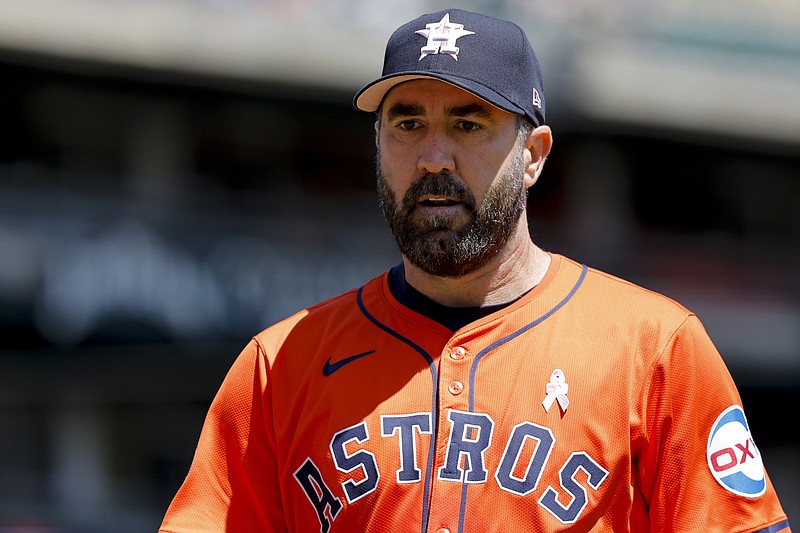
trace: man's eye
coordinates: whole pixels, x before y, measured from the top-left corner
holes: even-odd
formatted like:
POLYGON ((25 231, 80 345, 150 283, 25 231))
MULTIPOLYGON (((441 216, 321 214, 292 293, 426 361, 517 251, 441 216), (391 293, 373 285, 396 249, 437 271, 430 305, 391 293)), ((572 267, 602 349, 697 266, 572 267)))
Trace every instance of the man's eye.
POLYGON ((471 121, 464 120, 459 122, 458 127, 463 130, 467 132, 471 132, 479 130, 481 127, 479 124, 471 121))
POLYGON ((404 120, 404 121, 399 122, 398 127, 403 130, 410 131, 414 130, 418 125, 417 121, 413 120, 404 120))

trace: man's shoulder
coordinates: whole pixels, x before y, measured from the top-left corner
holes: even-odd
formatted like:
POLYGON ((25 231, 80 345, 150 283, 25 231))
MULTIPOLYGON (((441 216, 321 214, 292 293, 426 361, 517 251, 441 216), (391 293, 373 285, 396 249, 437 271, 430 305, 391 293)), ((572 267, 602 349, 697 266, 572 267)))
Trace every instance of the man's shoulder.
POLYGON ((361 286, 349 290, 321 301, 315 304, 300 310, 260 331, 255 337, 260 340, 277 337, 283 337, 289 332, 300 328, 306 331, 313 328, 326 328, 331 323, 337 323, 342 324, 360 315, 359 302, 368 294, 379 292, 387 273, 382 273, 361 286))
POLYGON ((636 281, 610 273, 602 269, 583 265, 566 257, 564 263, 576 268, 582 268, 586 271, 585 278, 580 291, 585 291, 585 295, 600 306, 610 310, 616 310, 620 312, 627 310, 640 314, 647 311, 661 315, 667 315, 680 319, 684 319, 693 313, 682 304, 663 292, 648 287, 646 280, 636 281))

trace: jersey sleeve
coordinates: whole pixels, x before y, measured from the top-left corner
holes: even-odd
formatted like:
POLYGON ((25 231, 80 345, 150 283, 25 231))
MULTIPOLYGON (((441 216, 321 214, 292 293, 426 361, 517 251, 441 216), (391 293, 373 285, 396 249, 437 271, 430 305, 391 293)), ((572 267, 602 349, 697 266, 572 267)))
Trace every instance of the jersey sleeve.
POLYGON ((281 532, 286 530, 282 509, 275 454, 275 438, 271 417, 270 395, 265 391, 269 385, 269 369, 261 345, 254 339, 245 348, 232 366, 211 405, 205 420, 193 461, 187 476, 168 509, 159 531, 163 533, 209 533, 213 532, 242 533, 257 531, 281 532))
POLYGON ((761 457, 750 432, 738 391, 723 361, 698 319, 691 314, 669 340, 659 358, 654 362, 645 393, 646 447, 639 458, 636 473, 641 494, 649 510, 649 531, 674 532, 702 531, 711 532, 789 532, 785 515, 761 461, 761 457))

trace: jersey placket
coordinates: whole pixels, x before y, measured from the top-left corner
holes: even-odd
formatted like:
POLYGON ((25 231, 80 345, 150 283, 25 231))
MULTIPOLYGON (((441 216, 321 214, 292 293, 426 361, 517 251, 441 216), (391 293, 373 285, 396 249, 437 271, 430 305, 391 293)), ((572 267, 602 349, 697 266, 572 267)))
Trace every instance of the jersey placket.
POLYGON ((455 338, 442 351, 439 360, 439 383, 438 427, 432 486, 430 501, 430 516, 428 531, 440 533, 457 532, 459 528, 463 484, 475 481, 469 479, 470 462, 463 449, 480 435, 480 428, 476 427, 467 419, 469 408, 469 376, 474 356, 467 346, 458 344, 455 338))

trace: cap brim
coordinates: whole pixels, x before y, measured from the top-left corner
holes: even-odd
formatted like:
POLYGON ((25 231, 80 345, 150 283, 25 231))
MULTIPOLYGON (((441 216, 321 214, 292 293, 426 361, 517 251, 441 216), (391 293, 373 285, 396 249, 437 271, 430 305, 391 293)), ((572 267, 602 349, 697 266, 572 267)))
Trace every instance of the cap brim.
POLYGON ((503 110, 516 115, 526 115, 525 110, 514 104, 494 91, 478 83, 460 78, 444 75, 432 74, 428 72, 405 72, 382 77, 362 88, 356 95, 354 99, 355 107, 363 111, 374 112, 380 107, 387 93, 395 86, 410 81, 420 79, 432 79, 442 81, 469 92, 503 110))

